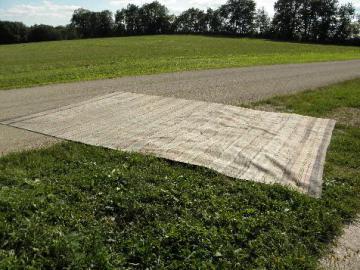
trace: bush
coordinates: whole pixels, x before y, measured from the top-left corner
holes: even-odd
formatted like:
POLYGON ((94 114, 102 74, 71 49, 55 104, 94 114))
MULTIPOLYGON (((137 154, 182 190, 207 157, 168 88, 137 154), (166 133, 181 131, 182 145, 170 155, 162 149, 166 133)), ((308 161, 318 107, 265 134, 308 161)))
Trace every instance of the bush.
POLYGON ((35 25, 30 28, 29 32, 28 41, 32 42, 45 41, 49 41, 60 40, 62 39, 61 32, 57 29, 51 26, 47 25, 35 25))

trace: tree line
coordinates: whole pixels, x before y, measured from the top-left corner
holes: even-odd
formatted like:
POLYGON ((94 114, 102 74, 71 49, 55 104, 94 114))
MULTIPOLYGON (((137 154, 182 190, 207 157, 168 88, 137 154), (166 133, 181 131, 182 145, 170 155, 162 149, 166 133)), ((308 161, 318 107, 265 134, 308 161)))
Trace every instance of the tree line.
POLYGON ((270 38, 286 40, 318 42, 355 43, 360 44, 360 16, 356 19, 355 9, 351 3, 339 5, 338 0, 277 0, 274 6, 274 15, 272 19, 263 8, 257 10, 255 0, 229 0, 217 9, 202 10, 195 8, 190 8, 177 16, 170 14, 168 9, 157 1, 139 6, 132 4, 118 11, 114 14, 107 10, 96 12, 84 9, 78 9, 74 11, 69 25, 55 27, 47 25, 36 25, 29 27, 19 22, 0 21, 0 43, 14 43, 86 38, 156 34, 171 34, 175 33, 196 34, 231 35, 270 38))

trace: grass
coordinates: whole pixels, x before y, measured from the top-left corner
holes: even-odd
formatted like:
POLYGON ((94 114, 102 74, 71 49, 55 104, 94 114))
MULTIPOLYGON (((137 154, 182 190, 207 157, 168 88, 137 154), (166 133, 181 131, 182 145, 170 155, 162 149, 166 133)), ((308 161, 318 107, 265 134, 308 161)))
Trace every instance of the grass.
POLYGON ((264 40, 217 37, 191 36, 147 36, 81 40, 8 45, 0 45, 0 89, 8 89, 55 83, 118 77, 132 75, 150 74, 190 70, 249 66, 339 60, 360 59, 360 47, 354 47, 277 42, 264 40))
MULTIPOLYGON (((277 185, 272 186, 244 181, 237 181, 203 168, 186 165, 152 157, 126 153, 74 143, 64 143, 45 149, 13 154, 0 158, 0 269, 161 269, 222 269, 226 268, 251 269, 315 269, 319 257, 326 252, 330 242, 339 234, 343 223, 350 221, 360 210, 360 159, 360 128, 347 119, 337 125, 327 157, 323 195, 321 199, 315 199, 277 185)), ((330 115, 342 108, 360 109, 360 79, 318 90, 285 97, 271 99, 257 106, 272 106, 287 111, 322 117, 330 115)))

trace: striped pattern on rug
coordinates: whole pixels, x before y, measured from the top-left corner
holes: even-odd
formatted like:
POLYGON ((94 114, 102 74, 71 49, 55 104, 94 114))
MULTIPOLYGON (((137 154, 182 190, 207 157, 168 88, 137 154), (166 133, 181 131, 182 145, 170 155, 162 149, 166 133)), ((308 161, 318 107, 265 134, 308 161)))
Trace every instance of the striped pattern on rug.
POLYGON ((60 138, 113 149, 150 154, 172 160, 206 167, 234 178, 265 183, 276 183, 292 187, 301 192, 317 197, 321 196, 323 168, 327 149, 330 142, 335 121, 291 114, 266 112, 221 104, 123 92, 116 92, 64 107, 6 121, 4 124, 60 138))

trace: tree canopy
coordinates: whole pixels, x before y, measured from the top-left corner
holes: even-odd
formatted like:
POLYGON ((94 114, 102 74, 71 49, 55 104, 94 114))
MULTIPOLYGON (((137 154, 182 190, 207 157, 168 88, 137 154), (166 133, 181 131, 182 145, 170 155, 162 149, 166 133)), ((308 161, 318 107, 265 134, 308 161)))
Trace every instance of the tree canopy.
POLYGON ((74 11, 69 25, 56 27, 45 25, 36 25, 29 27, 19 22, 0 21, 0 43, 17 43, 22 42, 82 38, 104 37, 128 35, 163 34, 179 33, 196 34, 223 34, 243 36, 250 36, 301 41, 346 43, 353 42, 360 44, 360 19, 351 3, 340 5, 337 0, 276 0, 274 7, 274 15, 272 19, 263 8, 257 9, 254 0, 229 0, 217 9, 202 10, 195 8, 190 8, 177 16, 170 14, 168 8, 156 1, 139 6, 131 4, 121 10, 117 10, 115 14, 108 10, 96 12, 80 8, 74 11))

